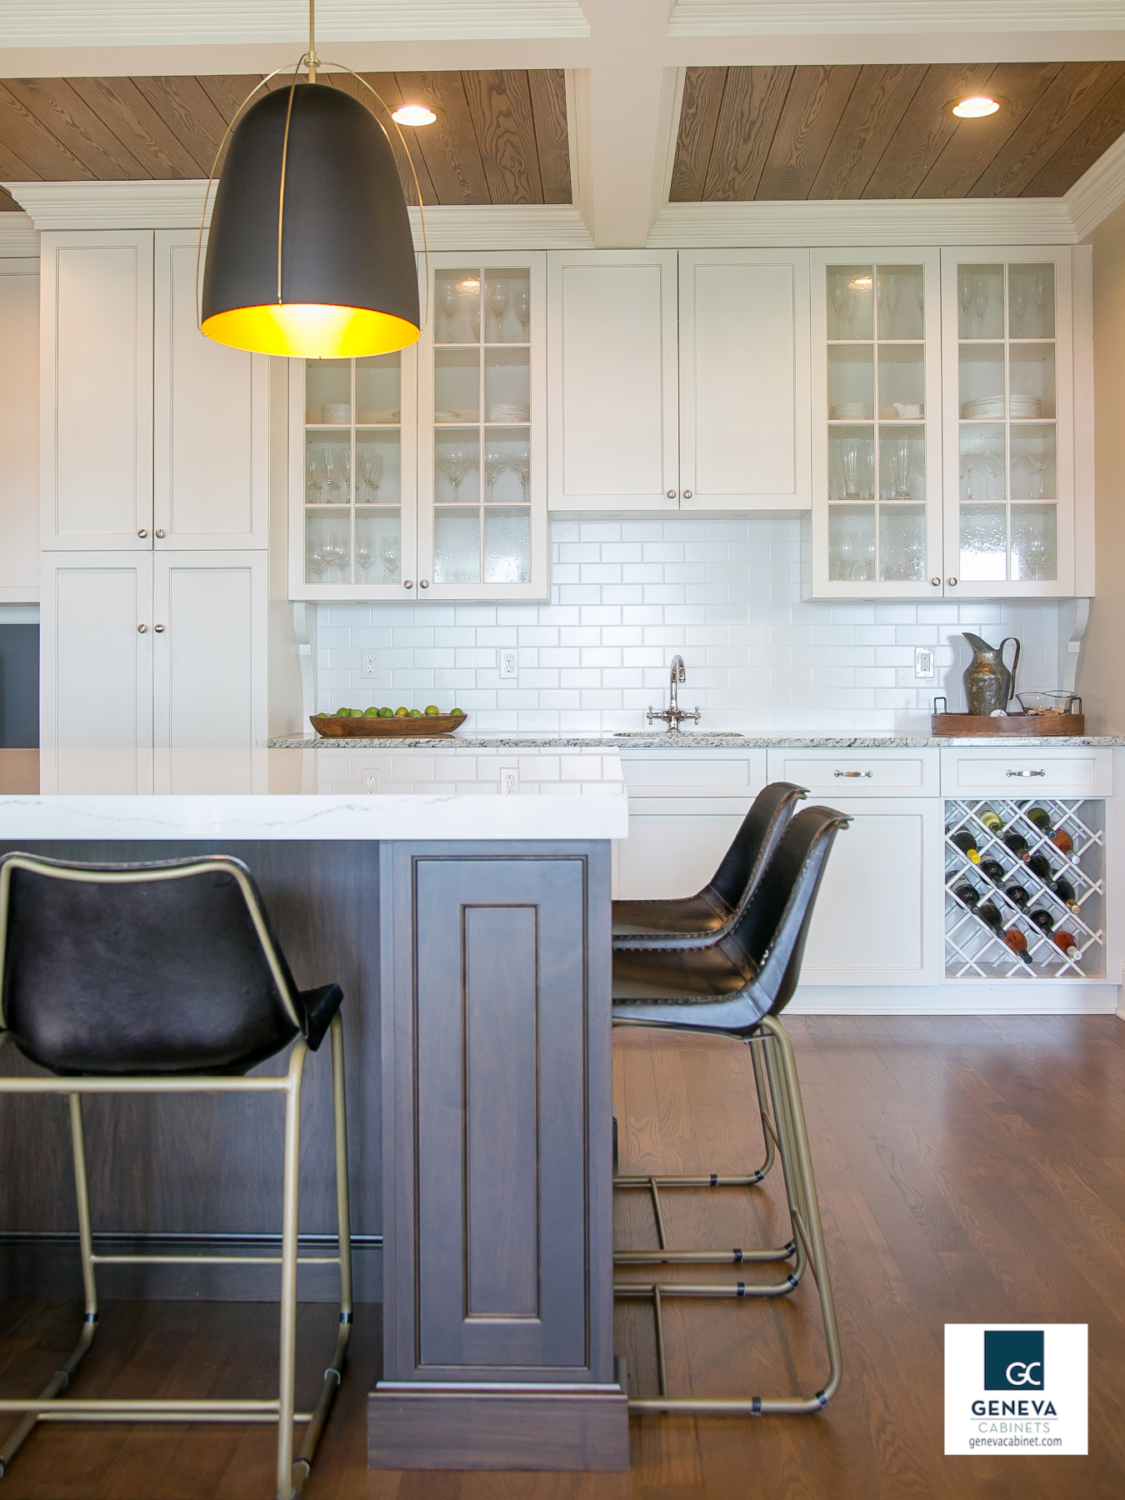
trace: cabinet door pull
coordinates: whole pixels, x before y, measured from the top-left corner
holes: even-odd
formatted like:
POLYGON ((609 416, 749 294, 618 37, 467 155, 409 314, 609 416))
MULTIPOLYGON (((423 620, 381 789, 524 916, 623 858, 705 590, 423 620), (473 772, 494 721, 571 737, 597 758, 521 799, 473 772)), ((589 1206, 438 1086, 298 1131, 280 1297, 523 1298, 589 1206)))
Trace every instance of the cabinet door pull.
POLYGON ((155 538, 159 539, 163 539, 166 534, 164 529, 156 529, 154 533, 155 538))
POLYGON ((677 496, 677 491, 674 489, 669 489, 666 493, 667 498, 671 499, 675 499, 677 496))
POLYGON ((1006 777, 1011 778, 1045 777, 1047 772, 1043 769, 1023 770, 1014 770, 1008 769, 1005 773, 1006 777))
POLYGON ((157 624, 153 626, 155 633, 163 633, 165 630, 165 626, 162 624, 157 624))
POLYGON ((413 586, 412 580, 404 580, 403 587, 408 590, 412 588, 413 586))
POLYGON ((137 534, 140 539, 145 539, 148 535, 147 529, 142 528, 138 530, 137 534))
POLYGON ((428 589, 429 585, 429 581, 425 579, 420 580, 419 588, 423 589, 428 589))
POLYGON ((952 576, 947 579, 947 584, 950 586, 956 586, 958 582, 957 577, 952 576))
POLYGON ((682 492, 682 497, 686 499, 691 499, 693 494, 692 490, 686 489, 682 492))
POLYGON ((137 627, 138 633, 146 633, 148 628, 146 624, 140 623, 137 627))
POLYGON ((941 583, 941 580, 939 576, 935 576, 930 580, 932 587, 940 587, 941 583))
POLYGON ((847 770, 835 769, 833 775, 837 778, 872 778, 873 772, 869 769, 861 771, 857 770, 847 770))

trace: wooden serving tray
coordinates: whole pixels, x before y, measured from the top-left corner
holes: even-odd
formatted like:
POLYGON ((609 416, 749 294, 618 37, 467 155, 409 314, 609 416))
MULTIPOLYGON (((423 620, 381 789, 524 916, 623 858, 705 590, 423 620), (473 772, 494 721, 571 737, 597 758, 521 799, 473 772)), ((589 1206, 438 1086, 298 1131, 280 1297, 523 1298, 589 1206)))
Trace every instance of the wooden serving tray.
POLYGON ((325 738, 358 738, 362 737, 381 738, 414 738, 433 737, 449 734, 467 722, 468 715, 441 714, 415 718, 399 717, 352 716, 345 718, 334 715, 310 715, 310 722, 315 731, 325 738))
POLYGON ((1015 737, 1082 736, 1086 733, 1084 714, 1028 714, 1010 715, 1003 718, 980 715, 945 713, 936 713, 931 715, 931 731, 934 736, 953 737, 1015 737))

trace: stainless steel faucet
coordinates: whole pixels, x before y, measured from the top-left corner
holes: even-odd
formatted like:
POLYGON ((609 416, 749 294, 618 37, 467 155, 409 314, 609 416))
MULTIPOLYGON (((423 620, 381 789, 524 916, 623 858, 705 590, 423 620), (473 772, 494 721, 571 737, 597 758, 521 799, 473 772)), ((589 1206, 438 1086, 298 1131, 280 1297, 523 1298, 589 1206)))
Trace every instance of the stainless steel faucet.
POLYGON ((664 711, 654 711, 650 705, 646 714, 646 721, 651 724, 655 718, 667 723, 671 732, 677 732, 682 722, 686 720, 699 721, 700 713, 698 709, 692 712, 681 710, 678 705, 678 685, 684 683, 686 679, 685 665, 681 656, 675 655, 671 663, 669 705, 664 711))

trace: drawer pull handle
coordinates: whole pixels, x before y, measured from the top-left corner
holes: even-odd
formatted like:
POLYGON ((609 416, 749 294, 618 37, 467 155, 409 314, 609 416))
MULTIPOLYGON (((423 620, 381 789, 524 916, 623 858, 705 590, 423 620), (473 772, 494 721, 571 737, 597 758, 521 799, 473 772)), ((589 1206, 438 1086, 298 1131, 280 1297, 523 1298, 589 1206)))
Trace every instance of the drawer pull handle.
POLYGON ((861 771, 855 770, 845 770, 835 769, 833 775, 837 778, 871 778, 874 774, 870 769, 861 771))
POLYGON ((1046 777, 1046 771, 1042 769, 1034 770, 1013 770, 1009 769, 1005 771, 1006 777, 1013 778, 1046 777))

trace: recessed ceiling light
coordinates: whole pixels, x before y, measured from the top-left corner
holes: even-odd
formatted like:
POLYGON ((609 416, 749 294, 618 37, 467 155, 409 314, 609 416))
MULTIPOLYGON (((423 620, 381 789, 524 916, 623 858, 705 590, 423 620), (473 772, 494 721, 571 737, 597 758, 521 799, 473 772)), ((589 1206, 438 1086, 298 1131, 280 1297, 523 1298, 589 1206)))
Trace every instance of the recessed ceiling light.
POLYGON ((419 127, 434 123, 437 117, 435 113, 425 105, 402 105, 392 113, 392 117, 398 124, 413 127, 419 127))
POLYGON ((994 96, 984 95, 975 95, 962 98, 951 106, 953 115, 965 119, 978 119, 997 114, 1001 108, 1002 101, 994 96))

